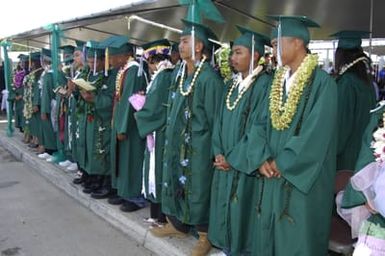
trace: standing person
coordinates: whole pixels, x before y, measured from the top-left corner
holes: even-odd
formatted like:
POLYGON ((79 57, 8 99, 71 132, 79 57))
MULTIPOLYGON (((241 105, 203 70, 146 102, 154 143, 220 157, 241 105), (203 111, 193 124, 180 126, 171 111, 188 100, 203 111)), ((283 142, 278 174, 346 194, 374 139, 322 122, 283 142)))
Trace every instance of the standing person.
MULTIPOLYGON (((77 128, 78 120, 76 111, 76 107, 77 99, 79 99, 79 92, 76 88, 76 85, 72 81, 73 79, 84 78, 86 73, 88 73, 83 71, 86 69, 85 60, 83 53, 84 42, 80 41, 76 41, 76 46, 73 50, 72 56, 73 62, 65 69, 69 71, 67 75, 66 95, 63 96, 66 98, 68 107, 65 113, 65 136, 64 140, 65 150, 68 160, 63 162, 60 162, 59 165, 66 168, 67 171, 74 171, 78 170, 77 161, 77 136, 77 128)), ((70 60, 71 59, 71 55, 69 54, 67 59, 70 60)))
POLYGON ((44 71, 41 77, 41 106, 40 110, 41 118, 41 136, 39 140, 44 149, 44 153, 39 154, 38 157, 42 159, 52 159, 51 155, 57 150, 56 135, 54 130, 53 117, 55 115, 54 111, 56 102, 55 98, 54 89, 53 73, 51 65, 51 51, 43 48, 41 53, 42 57, 42 66, 44 67, 44 71))
MULTIPOLYGON (((117 83, 117 79, 122 79, 122 73, 118 72, 127 64, 127 60, 133 55, 133 45, 128 42, 128 36, 112 36, 101 42, 101 43, 106 50, 106 61, 108 56, 108 62, 105 63, 105 68, 110 67, 108 74, 109 74, 107 84, 114 89, 113 100, 114 102, 112 112, 113 110, 112 118, 110 150, 110 173, 103 185, 99 190, 95 191, 90 196, 97 199, 109 198, 109 202, 123 200, 117 196, 116 183, 116 166, 121 164, 121 161, 125 162, 127 158, 128 152, 126 151, 121 152, 116 149, 117 145, 116 133, 116 129, 114 121, 115 115, 123 115, 123 113, 116 112, 115 91, 117 83), (118 153, 121 158, 116 157, 118 153)), ((121 171, 127 171, 123 167, 121 171)), ((126 103, 128 104, 128 99, 126 103)))
POLYGON ((19 60, 19 62, 16 68, 13 78, 12 88, 12 92, 9 95, 9 99, 13 99, 14 100, 15 116, 15 127, 19 129, 20 133, 24 131, 24 124, 23 107, 24 109, 23 93, 24 89, 23 84, 24 78, 27 74, 26 63, 28 56, 23 54, 22 54, 18 56, 19 60))
POLYGON ((123 61, 124 65, 117 68, 117 72, 115 86, 114 111, 112 123, 113 129, 112 133, 111 154, 113 178, 112 186, 117 189, 117 197, 112 197, 107 201, 111 204, 121 204, 120 209, 125 212, 132 212, 140 209, 145 206, 145 201, 141 195, 142 177, 142 172, 145 142, 139 135, 137 125, 134 116, 135 110, 129 102, 130 96, 141 91, 145 91, 146 83, 144 73, 140 71, 140 64, 134 59, 135 54, 133 45, 128 43, 128 37, 124 42, 124 51, 120 51, 124 57, 123 61))
POLYGON ((88 89, 80 86, 80 94, 85 103, 78 111, 85 113, 86 119, 84 124, 85 128, 85 156, 84 169, 87 173, 89 177, 84 189, 83 193, 91 193, 96 191, 102 187, 103 183, 108 177, 110 173, 110 147, 111 125, 113 97, 113 87, 107 83, 107 79, 104 72, 104 50, 99 42, 88 42, 88 46, 87 58, 88 66, 92 67, 86 77, 85 81, 92 85, 93 89, 88 89))
POLYGON ((339 39, 338 47, 335 53, 335 59, 337 75, 338 101, 338 119, 339 123, 338 128, 337 161, 337 170, 354 170, 355 166, 362 142, 362 136, 366 126, 369 121, 370 111, 376 105, 375 92, 372 85, 371 68, 371 61, 366 55, 361 47, 362 40, 361 38, 370 35, 366 32, 356 31, 341 31, 332 35, 339 39))
POLYGON ((245 171, 251 171, 257 167, 261 176, 258 180, 259 184, 256 211, 254 215, 254 242, 252 255, 276 256, 287 255, 327 255, 330 223, 332 213, 336 159, 337 97, 337 88, 333 79, 325 72, 318 67, 318 57, 309 53, 307 48, 310 38, 308 27, 320 27, 316 23, 304 16, 273 16, 272 18, 278 21, 278 28, 273 29, 271 42, 279 64, 284 65, 279 67, 275 73, 269 95, 267 128, 259 130, 258 124, 254 129, 255 135, 262 138, 254 143, 262 148, 255 153, 251 150, 244 154, 254 154, 253 160, 254 164, 239 168, 245 171), (266 134, 262 131, 266 129, 266 134))
POLYGON ((145 102, 143 108, 139 111, 135 113, 135 117, 139 133, 142 138, 147 138, 144 164, 143 191, 147 200, 151 201, 150 210, 150 217, 149 221, 156 221, 159 223, 166 223, 164 214, 161 211, 161 195, 163 164, 163 159, 165 136, 165 129, 167 117, 167 103, 170 90, 171 78, 174 66, 170 61, 170 43, 167 39, 162 39, 147 43, 142 46, 144 50, 143 55, 148 63, 151 75, 151 81, 146 90, 145 102))
POLYGON ((40 59, 40 52, 29 53, 31 54, 31 69, 30 73, 26 77, 25 81, 24 94, 24 107, 23 114, 27 124, 28 121, 29 131, 32 137, 31 144, 29 145, 32 149, 38 147, 39 143, 38 137, 40 134, 40 99, 39 80, 43 70, 41 66, 40 59))
POLYGON ((270 45, 269 38, 243 27, 238 27, 242 35, 235 40, 232 47, 231 63, 238 75, 228 82, 227 90, 221 103, 221 107, 214 127, 213 138, 213 152, 215 156, 215 170, 212 184, 210 212, 209 238, 211 243, 232 255, 251 255, 252 243, 252 231, 251 218, 255 211, 255 204, 250 202, 257 202, 257 185, 255 173, 246 173, 232 166, 247 165, 250 161, 246 158, 254 156, 242 154, 250 147, 258 147, 258 145, 250 144, 248 137, 254 121, 259 120, 265 121, 264 110, 267 99, 267 91, 271 81, 271 77, 258 62, 264 54, 265 45, 270 45))
POLYGON ((214 33, 207 27, 201 24, 183 20, 184 29, 180 38, 179 50, 181 58, 184 62, 173 81, 176 81, 177 87, 168 117, 166 132, 162 195, 162 211, 168 216, 168 222, 165 226, 152 229, 151 233, 158 237, 171 236, 185 236, 192 225, 196 228, 200 238, 192 251, 192 255, 205 255, 211 250, 211 245, 207 238, 209 219, 210 192, 213 173, 211 139, 214 121, 224 85, 220 78, 210 65, 211 49, 212 45, 208 39, 215 37, 214 33), (194 31, 195 37, 190 34, 194 31))

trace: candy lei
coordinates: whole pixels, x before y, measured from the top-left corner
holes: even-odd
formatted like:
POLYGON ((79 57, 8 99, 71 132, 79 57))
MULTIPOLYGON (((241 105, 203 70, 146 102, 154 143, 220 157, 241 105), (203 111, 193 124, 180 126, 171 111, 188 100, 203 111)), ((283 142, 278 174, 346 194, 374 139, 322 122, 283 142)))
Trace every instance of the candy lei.
POLYGON ((185 69, 184 67, 182 73, 181 78, 179 84, 179 90, 182 95, 186 97, 187 96, 191 93, 194 87, 195 83, 196 80, 203 66, 203 65, 207 58, 204 54, 203 57, 197 69, 194 73, 193 78, 187 90, 185 92, 183 89, 184 79, 186 67, 185 69))
POLYGON ((343 74, 349 69, 356 64, 361 61, 365 61, 368 59, 365 57, 360 57, 358 58, 352 62, 344 65, 339 72, 339 75, 342 75, 343 74))
POLYGON ((134 61, 134 59, 133 57, 129 57, 129 58, 127 61, 127 62, 123 68, 121 68, 117 74, 116 78, 115 89, 115 93, 117 100, 119 100, 121 96, 122 83, 123 83, 124 76, 123 76, 126 70, 130 67, 131 67, 132 63, 130 62, 134 61))
POLYGON ((283 67, 278 69, 275 75, 270 95, 270 102, 269 109, 271 113, 271 117, 272 123, 273 128, 277 130, 284 130, 290 127, 293 118, 297 111, 297 108, 305 87, 318 64, 318 57, 315 55, 308 54, 303 61, 299 67, 295 75, 294 80, 286 101, 283 105, 283 90, 285 75, 288 71, 288 67, 283 67))
POLYGON ((254 81, 258 74, 263 70, 263 66, 258 66, 253 72, 252 74, 251 74, 242 81, 241 77, 236 78, 232 84, 232 85, 227 95, 226 100, 226 106, 229 111, 233 111, 242 98, 244 94, 248 89, 254 81), (231 103, 231 98, 233 91, 237 88, 239 83, 245 83, 245 84, 239 93, 232 105, 231 103))

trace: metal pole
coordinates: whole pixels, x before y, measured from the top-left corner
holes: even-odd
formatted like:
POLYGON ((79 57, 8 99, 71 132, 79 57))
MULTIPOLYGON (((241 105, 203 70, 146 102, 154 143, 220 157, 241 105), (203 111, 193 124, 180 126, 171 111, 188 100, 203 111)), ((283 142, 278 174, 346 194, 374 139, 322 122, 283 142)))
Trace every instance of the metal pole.
MULTIPOLYGON (((3 49, 4 57, 4 74, 6 89, 8 91, 8 95, 10 95, 12 90, 11 85, 11 71, 12 73, 10 60, 8 57, 8 48, 10 45, 10 43, 6 41, 1 41, 1 45, 3 49)), ((8 99, 7 101, 7 122, 8 120, 7 129, 7 136, 12 137, 13 135, 14 129, 12 125, 13 109, 13 104, 8 99)))
POLYGON ((373 31, 373 6, 374 8, 373 4, 373 0, 371 0, 370 13, 370 30, 369 47, 369 56, 371 59, 372 51, 372 39, 373 33, 372 35, 373 31))

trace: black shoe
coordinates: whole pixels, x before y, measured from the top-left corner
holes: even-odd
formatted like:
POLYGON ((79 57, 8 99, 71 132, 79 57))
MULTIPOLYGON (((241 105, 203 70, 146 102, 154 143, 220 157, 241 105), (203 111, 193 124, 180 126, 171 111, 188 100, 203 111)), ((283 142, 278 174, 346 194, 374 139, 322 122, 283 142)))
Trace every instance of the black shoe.
POLYGON ((103 199, 108 198, 111 194, 111 190, 108 188, 103 187, 99 189, 95 191, 94 190, 91 194, 91 197, 95 199, 103 199))
POLYGON ((142 208, 140 207, 136 204, 131 202, 126 201, 120 206, 120 210, 124 212, 133 212, 138 210, 142 208))
POLYGON ((123 203, 125 201, 122 198, 117 195, 115 196, 110 196, 107 201, 109 204, 114 205, 119 205, 123 203))
POLYGON ((101 187, 99 183, 93 183, 89 186, 85 186, 85 188, 83 190, 84 193, 88 194, 93 193, 99 190, 100 188, 101 190, 101 187))

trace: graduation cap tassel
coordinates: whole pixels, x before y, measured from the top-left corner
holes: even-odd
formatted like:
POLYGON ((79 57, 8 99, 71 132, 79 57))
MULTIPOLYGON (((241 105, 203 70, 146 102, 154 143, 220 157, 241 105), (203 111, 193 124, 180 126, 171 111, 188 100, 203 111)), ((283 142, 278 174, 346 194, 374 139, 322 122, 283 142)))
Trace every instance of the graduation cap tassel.
POLYGON ((212 51, 211 62, 211 66, 214 67, 215 67, 215 48, 213 44, 212 51))
POLYGON ((253 33, 252 38, 252 43, 251 58, 251 62, 249 68, 249 75, 252 74, 253 70, 254 72, 254 60, 255 44, 255 36, 253 33))
POLYGON ((192 26, 191 38, 192 42, 192 60, 195 61, 195 26, 192 26))
POLYGON ((97 53, 95 49, 94 56, 93 71, 93 75, 96 76, 96 67, 97 57, 97 53))
POLYGON ((143 55, 142 57, 141 55, 140 60, 137 76, 139 77, 142 76, 143 72, 143 64, 144 66, 143 61, 143 55))
POLYGON ((82 54, 82 59, 84 65, 86 61, 87 52, 86 51, 86 45, 83 45, 82 54))
POLYGON ((277 58, 278 66, 281 67, 282 65, 282 60, 281 56, 282 52, 281 46, 282 47, 281 43, 282 35, 282 28, 281 21, 279 21, 278 28, 277 45, 277 58))
POLYGON ((105 51, 105 61, 104 74, 107 78, 108 75, 109 65, 109 51, 108 46, 105 51))

